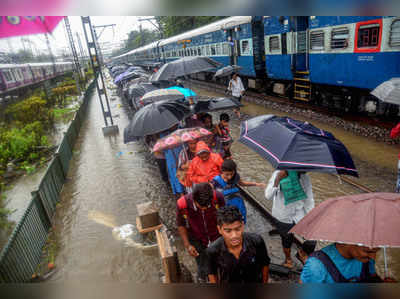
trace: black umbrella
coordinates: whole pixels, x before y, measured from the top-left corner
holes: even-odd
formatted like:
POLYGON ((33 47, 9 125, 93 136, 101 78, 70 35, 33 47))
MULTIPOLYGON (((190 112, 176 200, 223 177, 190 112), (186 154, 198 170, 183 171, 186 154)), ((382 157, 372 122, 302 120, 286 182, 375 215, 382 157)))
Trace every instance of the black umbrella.
POLYGON ((138 83, 129 86, 128 93, 129 98, 134 98, 141 97, 147 93, 152 91, 155 90, 159 89, 160 88, 150 83, 138 83))
POLYGON ((222 97, 220 98, 213 98, 205 100, 199 100, 194 106, 194 113, 198 113, 205 112, 221 110, 227 109, 236 108, 243 106, 238 100, 231 98, 222 97))
POLYGON ((200 72, 206 71, 210 71, 220 66, 220 63, 210 58, 201 56, 194 57, 186 57, 164 64, 152 77, 151 81, 169 80, 188 75, 200 72))
POLYGON ((161 101, 147 105, 139 110, 138 110, 128 125, 124 130, 124 143, 127 143, 131 141, 135 141, 140 137, 155 134, 163 131, 172 127, 191 114, 190 109, 184 104, 177 101, 161 101))
POLYGON ((237 72, 239 70, 243 68, 240 66, 234 65, 230 65, 225 67, 224 67, 220 69, 215 73, 214 77, 224 77, 232 75, 232 74, 237 72))
POLYGON ((358 173, 351 157, 345 146, 330 133, 315 127, 307 122, 303 122, 286 117, 279 117, 272 115, 262 115, 248 120, 241 123, 241 131, 239 141, 248 146, 267 160, 277 169, 284 169, 302 171, 312 171, 351 175, 358 177, 358 173))

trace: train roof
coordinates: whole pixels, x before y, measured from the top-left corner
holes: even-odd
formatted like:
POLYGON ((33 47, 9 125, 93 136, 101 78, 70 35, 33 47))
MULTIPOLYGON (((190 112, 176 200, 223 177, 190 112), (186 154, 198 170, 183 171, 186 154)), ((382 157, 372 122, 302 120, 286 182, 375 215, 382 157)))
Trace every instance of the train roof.
POLYGON ((196 36, 212 32, 219 30, 230 28, 243 24, 251 22, 252 16, 232 16, 234 17, 229 17, 198 28, 177 35, 163 40, 160 42, 160 46, 162 46, 170 43, 175 42, 196 36))
MULTIPOLYGON (((0 64, 0 69, 11 68, 15 68, 31 66, 35 67, 38 66, 52 66, 53 64, 52 62, 42 62, 40 63, 33 63, 15 64, 0 64)), ((54 64, 58 65, 69 65, 73 63, 71 62, 57 62, 54 64)))
POLYGON ((251 22, 252 16, 232 16, 234 17, 229 17, 209 24, 174 36, 169 38, 157 41, 136 49, 115 57, 111 59, 121 58, 122 57, 153 48, 156 46, 162 46, 167 44, 173 42, 196 36, 223 29, 230 28, 243 24, 251 22))

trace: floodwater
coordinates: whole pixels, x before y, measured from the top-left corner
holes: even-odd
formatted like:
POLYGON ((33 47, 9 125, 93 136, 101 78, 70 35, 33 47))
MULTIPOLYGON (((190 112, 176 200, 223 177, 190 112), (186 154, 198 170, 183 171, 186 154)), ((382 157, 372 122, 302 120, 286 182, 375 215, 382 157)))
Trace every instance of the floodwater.
MULTIPOLYGON (((50 279, 57 281, 71 280, 88 282, 111 281, 159 282, 161 270, 160 259, 157 250, 144 251, 138 246, 130 246, 114 238, 112 232, 113 228, 126 224, 134 224, 137 215, 136 204, 152 201, 159 207, 162 220, 169 230, 169 234, 176 236, 175 219, 175 199, 170 190, 162 181, 157 168, 143 144, 139 143, 123 144, 122 132, 128 122, 128 115, 119 97, 110 103, 115 123, 119 125, 120 135, 104 137, 101 129, 104 125, 96 93, 88 106, 88 116, 83 126, 74 151, 67 182, 63 189, 54 224, 59 248, 55 262, 58 272, 50 279)), ((323 124, 313 123, 332 132, 345 143, 352 154, 361 176, 360 182, 375 190, 390 191, 394 188, 395 166, 397 151, 395 147, 388 146, 358 137, 341 130, 327 127, 323 124)), ((235 141, 232 151, 242 177, 250 181, 267 182, 273 170, 269 164, 243 145, 235 141)), ((359 193, 360 191, 330 175, 313 173, 311 175, 316 202, 319 202, 329 197, 359 193)), ((268 233, 271 227, 256 210, 248 204, 248 221, 247 230, 262 234, 266 241, 273 263, 283 263, 279 237, 270 237, 268 233)), ((400 278, 399 251, 392 250, 390 257, 390 268, 393 276, 400 278)), ((178 255, 182 263, 195 273, 193 261, 182 248, 182 244, 177 240, 178 255)), ((241 111, 251 115, 277 113, 252 104, 247 104, 241 111)), ((247 189, 268 206, 272 204, 264 201, 262 188, 251 187, 247 189)), ((231 123, 233 136, 237 141, 239 133, 239 120, 233 119, 231 123)), ((194 89, 202 95, 213 95, 203 90, 194 89)), ((379 258, 378 262, 380 270, 383 259, 379 258)), ((141 239, 135 235, 136 240, 141 239)))

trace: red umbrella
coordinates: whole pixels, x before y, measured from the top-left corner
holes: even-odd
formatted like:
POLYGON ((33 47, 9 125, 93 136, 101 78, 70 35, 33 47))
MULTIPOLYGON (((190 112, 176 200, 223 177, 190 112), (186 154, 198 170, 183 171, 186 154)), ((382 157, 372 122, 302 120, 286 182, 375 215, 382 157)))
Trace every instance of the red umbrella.
POLYGON ((163 150, 168 149, 174 148, 186 142, 192 141, 212 134, 211 132, 205 129, 200 127, 192 128, 179 129, 160 139, 157 142, 153 147, 152 151, 154 152, 163 150))
POLYGON ((61 16, 0 16, 0 38, 4 38, 8 37, 34 34, 43 33, 51 33, 62 19, 65 17, 61 16))
MULTIPOLYGON (((326 200, 317 206, 289 231, 300 235, 309 240, 318 240, 371 247, 383 247, 385 252, 386 247, 400 247, 400 233, 397 231, 400 226, 400 194, 394 193, 368 193, 362 194, 339 197, 326 200)), ((385 256, 385 272, 386 270, 386 254, 385 256)))

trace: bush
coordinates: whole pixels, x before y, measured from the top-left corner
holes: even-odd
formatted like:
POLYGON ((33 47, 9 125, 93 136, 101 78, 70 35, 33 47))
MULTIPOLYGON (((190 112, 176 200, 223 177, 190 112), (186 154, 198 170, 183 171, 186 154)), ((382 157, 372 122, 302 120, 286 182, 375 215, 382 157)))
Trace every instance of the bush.
POLYGON ((19 123, 25 125, 37 121, 41 122, 47 126, 53 122, 54 118, 50 110, 47 106, 46 100, 36 96, 31 97, 18 103, 12 105, 7 108, 5 112, 6 119, 9 121, 14 121, 18 124, 19 123))
POLYGON ((68 85, 70 86, 57 87, 52 89, 52 92, 55 97, 56 97, 58 106, 60 107, 64 107, 66 103, 66 97, 69 95, 76 95, 78 94, 77 90, 76 85, 68 85))
POLYGON ((38 121, 37 121, 27 125, 21 129, 15 128, 8 130, 0 130, 0 168, 4 169, 7 167, 7 163, 14 160, 27 160, 32 162, 40 157, 37 147, 42 146, 49 146, 48 140, 46 136, 44 136, 44 130, 42 124, 38 121))

